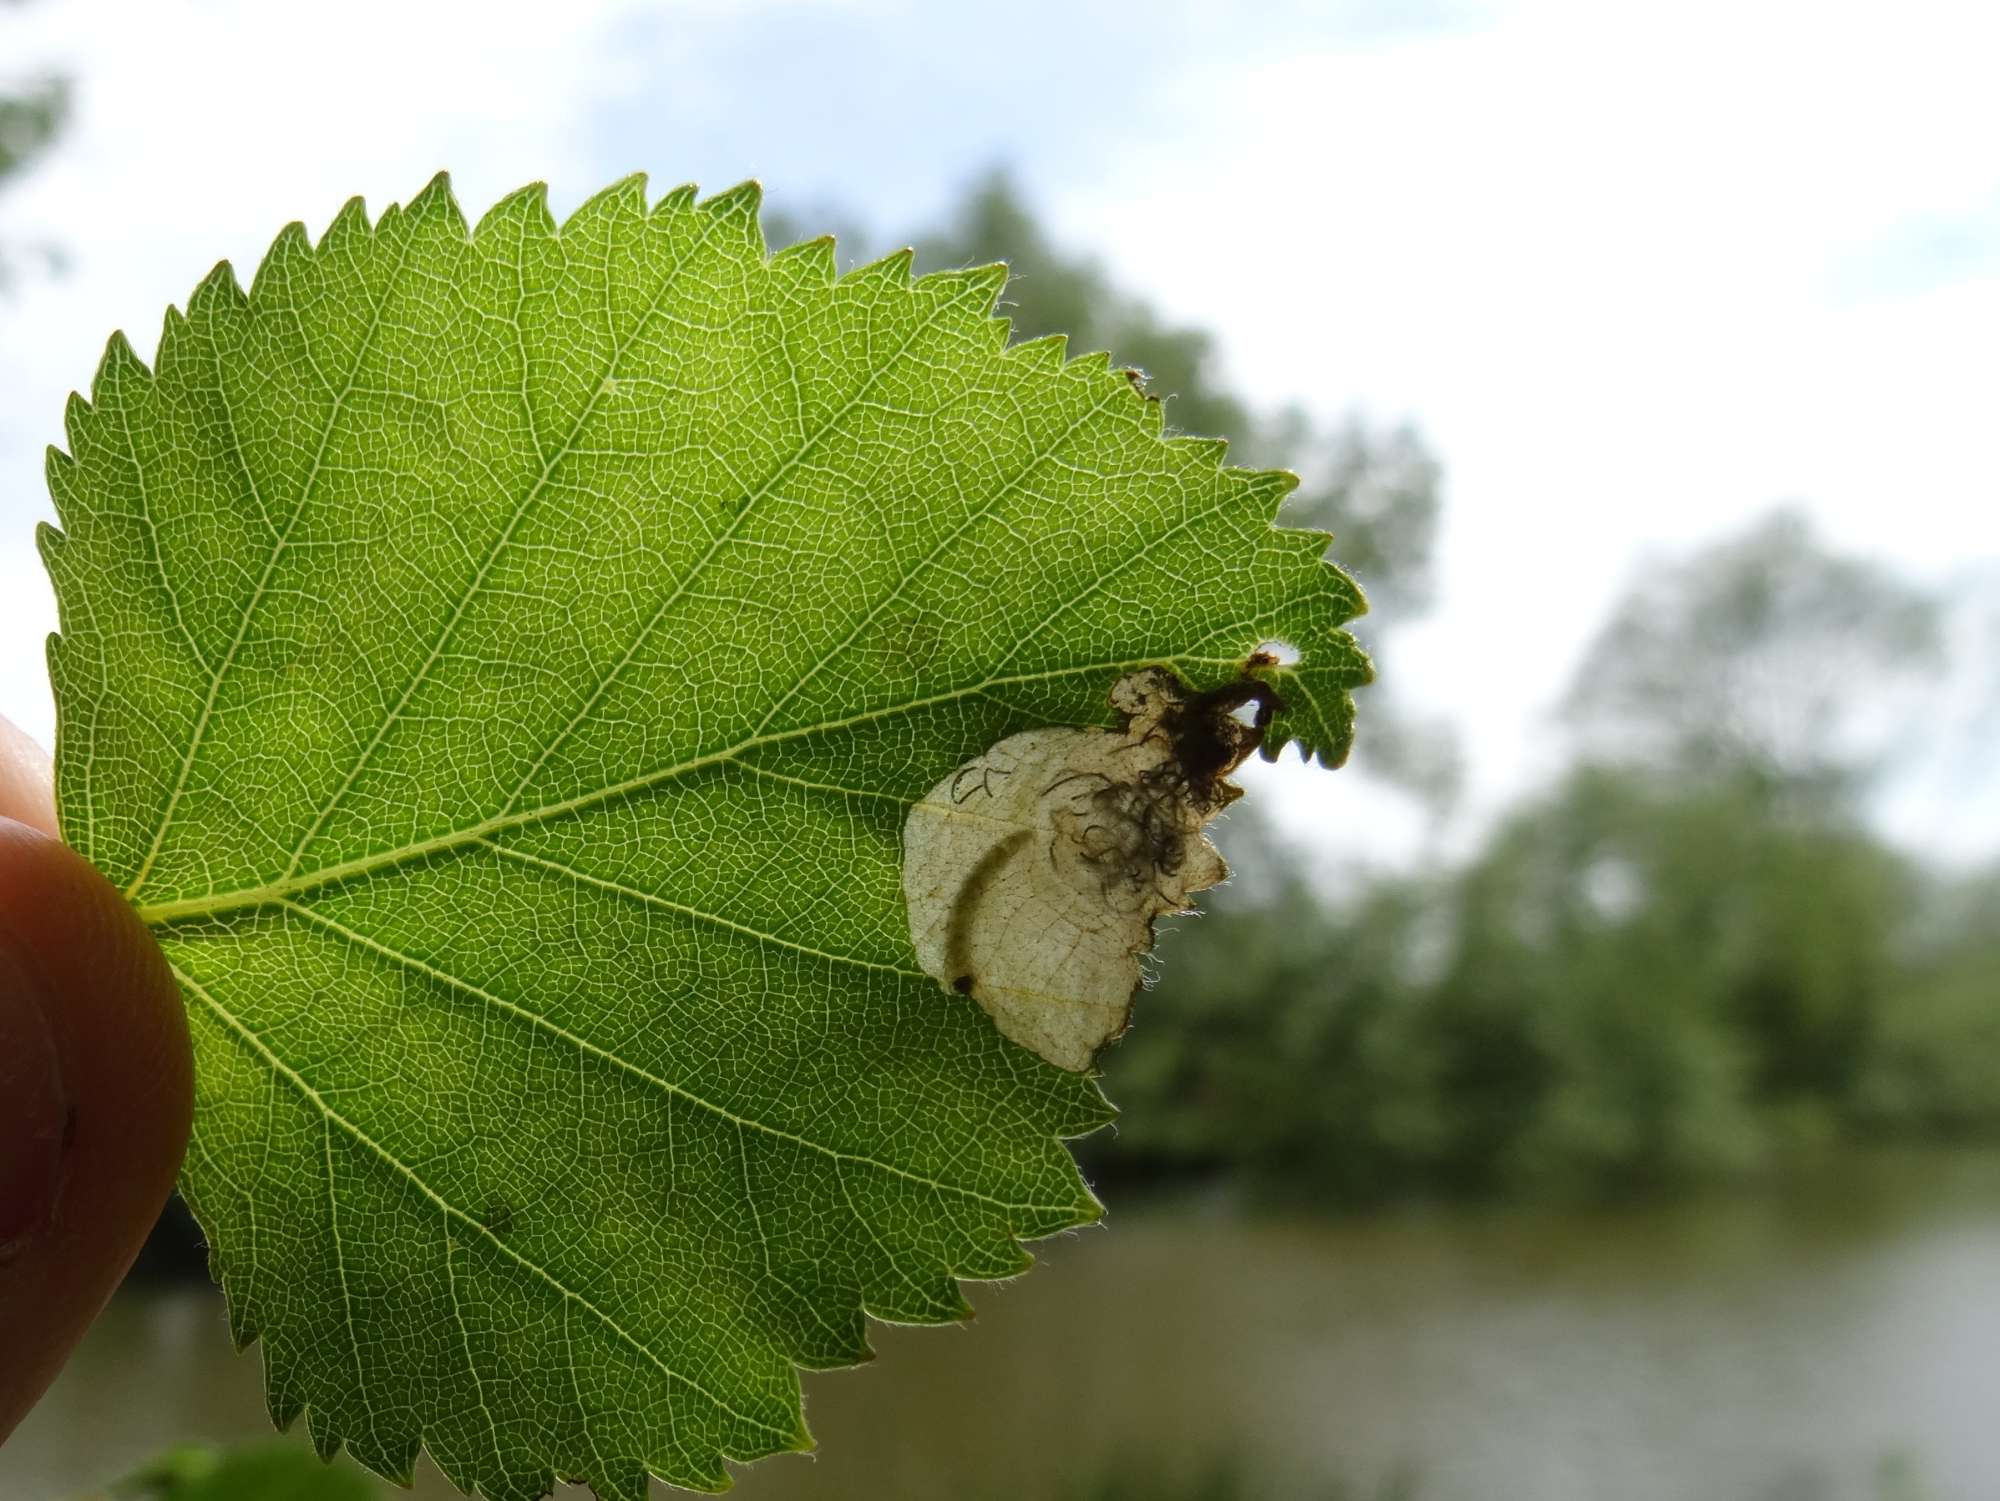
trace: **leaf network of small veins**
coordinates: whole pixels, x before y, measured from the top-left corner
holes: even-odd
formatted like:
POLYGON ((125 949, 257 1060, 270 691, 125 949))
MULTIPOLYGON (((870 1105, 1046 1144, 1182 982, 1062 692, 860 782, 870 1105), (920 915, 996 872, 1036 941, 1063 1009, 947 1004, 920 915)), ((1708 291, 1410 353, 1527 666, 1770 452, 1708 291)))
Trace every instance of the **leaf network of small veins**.
MULTIPOLYGON (((509 797, 507 806, 497 816, 470 830, 457 830, 424 845, 399 850, 391 850, 369 859, 325 872, 314 872, 302 878, 294 877, 299 861, 333 808, 333 802, 322 808, 313 821, 305 840, 293 851, 281 879, 265 890, 201 899, 155 911, 141 907, 141 914, 155 921, 167 916, 207 914, 244 904, 259 904, 278 899, 286 910, 310 918, 310 909, 283 897, 334 880, 347 878, 365 870, 476 841, 497 853, 528 861, 536 858, 500 849, 482 836, 514 824, 523 824, 573 811, 576 808, 665 781, 705 764, 729 759, 770 740, 811 734, 837 726, 833 724, 808 726, 777 736, 753 735, 735 746, 662 770, 640 781, 598 791, 545 808, 513 813, 513 806, 548 756, 575 729, 622 670, 662 615, 689 590, 708 562, 734 534, 756 500, 766 494, 834 428, 903 352, 898 350, 861 389, 847 406, 818 431, 765 483, 734 507, 731 522, 718 533, 709 548, 686 576, 663 600, 633 645, 593 691, 570 725, 543 752, 509 797)), ((552 1278, 546 1271, 520 1258, 495 1237, 477 1219, 445 1202, 412 1170, 343 1118, 310 1085, 258 1040, 250 1030, 187 976, 176 971, 183 985, 245 1041, 273 1070, 299 1091, 328 1121, 383 1161, 383 1164, 404 1177, 449 1217, 471 1227, 488 1239, 505 1254, 520 1262, 524 1269, 547 1281, 567 1298, 575 1298, 625 1339, 631 1339, 607 1317, 552 1278)), ((588 1049, 620 1068, 643 1077, 650 1085, 685 1099, 728 1120, 734 1125, 798 1141, 799 1143, 827 1156, 916 1178, 891 1164, 852 1156, 731 1113, 692 1094, 687 1089, 634 1068, 602 1049, 596 1049, 540 1016, 506 1002, 328 920, 324 926, 399 963, 422 969, 437 980, 529 1022, 581 1049, 588 1049)), ((376 748, 438 659, 473 593, 476 594, 488 574, 493 557, 509 545, 515 526, 533 505, 556 466, 568 454, 596 411, 596 397, 594 395, 569 437, 544 459, 541 476, 516 508, 511 521, 494 545, 471 588, 455 608, 443 635, 433 647, 416 677, 407 686, 335 794, 335 802, 360 774, 376 748)), ((247 608, 230 653, 211 670, 210 696, 204 706, 205 713, 183 765, 191 767, 199 751, 200 729, 206 729, 207 717, 263 594, 263 587, 280 554, 283 552, 292 524, 279 534, 264 572, 247 608)), ((313 468, 297 507, 294 508, 291 522, 310 504, 326 444, 352 390, 352 377, 335 398, 329 430, 321 436, 313 468)), ((128 886, 127 898, 137 898, 153 859, 163 843, 185 781, 170 799, 151 846, 147 863, 128 886)), ((611 887, 611 883, 593 882, 637 899, 677 910, 684 916, 713 923, 725 920, 629 887, 611 887)), ((617 379, 617 366, 627 347, 651 323, 652 311, 636 323, 624 344, 620 345, 598 385, 617 379)), ((353 362, 358 371, 374 333, 381 326, 382 305, 389 299, 386 290, 373 311, 368 335, 353 362)), ((871 968, 879 968, 868 961, 809 949, 799 950, 823 959, 871 968)), ((763 933, 730 924, 735 929, 761 941, 795 949, 800 948, 771 933, 763 933)), ((577 881, 593 881, 593 878, 545 860, 535 862, 577 881)), ((824 663, 800 680, 774 706, 773 713, 826 664, 824 663)), ((948 1192, 969 1192, 953 1185, 917 1177, 926 1187, 948 1192)), ((733 1415, 741 1417, 723 1401, 701 1388, 699 1383, 687 1382, 733 1415)), ((896 969, 893 972, 921 982, 925 978, 918 969, 896 969)), ((999 1204, 1000 1208, 1045 1210, 1062 1206, 999 1204)), ((247 475, 253 472, 246 456, 238 450, 237 457, 247 475)), ((997 682, 982 683, 974 692, 1001 685, 997 682)), ((1079 672, 1103 671, 1102 665, 1077 669, 1079 672)), ((672 270, 662 282, 662 294, 672 278, 672 270)), ((641 1346, 634 1346, 650 1359, 656 1358, 641 1346)), ((332 1198, 331 1163, 329 1162, 329 1197, 332 1198)), ((180 607, 175 599, 174 614, 180 618, 180 607)), ((174 597, 170 582, 166 590, 170 599, 174 597)), ((1010 483, 1001 493, 1012 492, 1010 483)))
MULTIPOLYGON (((589 722, 657 629, 682 600, 696 599, 710 563, 738 541, 760 506, 859 410, 934 323, 990 296, 977 282, 936 305, 895 349, 868 360, 867 375, 843 402, 757 483, 740 485, 705 549, 664 589, 625 649, 608 664, 563 726, 544 745, 490 815, 470 825, 379 851, 314 865, 310 853, 351 790, 405 721, 405 713, 440 663, 448 659, 465 613, 488 587, 496 567, 602 409, 602 399, 627 379, 620 368, 630 348, 651 329, 686 260, 691 259, 725 218, 711 213, 696 241, 662 274, 643 315, 629 321, 569 431, 546 447, 529 383, 534 367, 525 354, 526 331, 517 314, 513 330, 523 347, 519 394, 540 472, 514 505, 414 671, 395 694, 330 795, 317 808, 275 877, 251 887, 143 900, 220 711, 226 685, 302 519, 313 509, 323 477, 333 474, 328 455, 378 336, 393 335, 397 326, 384 315, 420 241, 414 232, 373 304, 344 376, 330 379, 308 344, 306 355, 322 388, 334 392, 303 486, 281 522, 259 487, 259 465, 243 447, 231 415, 226 425, 226 447, 271 535, 231 639, 219 659, 201 649, 166 564, 130 403, 120 405, 152 562, 169 614, 207 686, 171 788, 126 892, 164 936, 185 923, 193 930, 235 913, 279 914, 423 982, 501 1016, 734 1128, 742 1155, 747 1212, 758 1215, 746 1139, 754 1135, 805 1149, 836 1165, 884 1173, 942 1194, 979 1201, 1004 1215, 1075 1220, 1086 1198, 1060 1204, 1007 1200, 755 1118, 693 1091, 685 1082, 654 1072, 552 1018, 317 910, 308 899, 317 892, 463 850, 839 968, 870 972, 928 987, 914 965, 889 963, 785 938, 783 935, 495 841, 495 836, 659 789, 694 772, 729 765, 756 778, 859 802, 886 802, 901 808, 908 799, 878 790, 789 774, 744 758, 751 750, 854 727, 962 698, 991 698, 1057 677, 1103 681, 1148 661, 1170 660, 1184 668, 1228 671, 1241 656, 1181 652, 1039 670, 1006 671, 1030 643, 1045 640, 1069 613, 1103 589, 1144 554, 1243 499, 1224 487, 1210 510, 1191 512, 1170 530, 1149 535, 1140 550, 1108 559, 1083 589, 1055 600, 977 682, 808 723, 783 723, 784 710, 839 660, 957 541, 996 513, 1047 464, 1060 463, 1080 431, 1114 401, 1131 399, 1118 382, 1107 382, 1103 397, 1037 448, 921 557, 911 560, 888 591, 875 596, 840 638, 782 691, 746 733, 636 777, 545 802, 522 805, 539 772, 589 722)), ((335 1135, 401 1181, 446 1222, 445 1276, 476 1408, 490 1430, 493 1470, 486 1483, 501 1488, 520 1461, 510 1461, 461 1304, 454 1258, 461 1235, 480 1243, 559 1299, 573 1385, 582 1404, 579 1358, 568 1324, 573 1308, 676 1385, 684 1386, 744 1426, 768 1434, 772 1448, 795 1447, 797 1435, 684 1369, 673 1368, 614 1313, 530 1258, 477 1214, 449 1199, 312 1082, 194 974, 176 967, 190 1001, 210 1016, 274 1081, 280 1081, 318 1115, 327 1207, 357 1391, 364 1406, 371 1401, 362 1348, 368 1342, 356 1315, 336 1184, 335 1135)), ((855 1221, 871 1238, 878 1233, 856 1204, 844 1174, 835 1172, 855 1221)), ((239 1191, 251 1223, 249 1257, 254 1259, 258 1197, 251 1189, 239 1191)), ((195 1148, 226 1184, 226 1170, 199 1132, 195 1148)), ((224 416, 229 416, 228 375, 214 371, 224 416)), ((86 742, 81 784, 90 789, 94 742, 86 742)), ((687 1454, 689 1476, 709 1468, 701 1455, 687 1454)), ((96 809, 80 810, 87 827, 95 828, 96 809)), ((759 1227, 768 1270, 773 1246, 759 1227)), ((468 466, 483 467, 477 454, 460 452, 468 466)), ((82 602, 64 602, 83 619, 82 602)), ((524 279, 527 255, 515 267, 524 279)))

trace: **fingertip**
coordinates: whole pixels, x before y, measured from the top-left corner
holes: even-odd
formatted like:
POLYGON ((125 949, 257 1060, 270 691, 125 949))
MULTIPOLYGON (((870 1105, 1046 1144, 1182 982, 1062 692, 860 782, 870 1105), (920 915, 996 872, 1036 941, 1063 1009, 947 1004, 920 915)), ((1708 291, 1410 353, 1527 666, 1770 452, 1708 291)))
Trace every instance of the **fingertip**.
POLYGON ((36 1072, 36 1090, 51 1085, 62 1116, 55 1182, 44 1207, 32 1201, 42 1179, 33 1159, 49 1145, 47 1123, 6 1122, 2 1128, 20 1133, 0 1146, 16 1163, 24 1163, 21 1220, 0 1273, 0 1326, 9 1332, 0 1356, 0 1437, 4 1437, 43 1391, 134 1260, 173 1185, 188 1137, 192 1112, 192 1059, 185 1014, 166 958, 128 902, 96 870, 48 833, 0 816, 0 979, 17 1019, 38 1013, 49 1040, 53 1075, 36 1072))

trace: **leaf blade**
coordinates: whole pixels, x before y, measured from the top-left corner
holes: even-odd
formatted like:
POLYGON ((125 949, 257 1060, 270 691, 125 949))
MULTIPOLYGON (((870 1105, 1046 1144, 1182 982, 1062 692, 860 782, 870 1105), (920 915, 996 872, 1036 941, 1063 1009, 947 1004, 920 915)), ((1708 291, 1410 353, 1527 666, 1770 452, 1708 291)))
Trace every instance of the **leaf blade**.
POLYGON ((239 1340, 264 1340, 271 1411, 395 1477, 426 1442, 456 1483, 496 1496, 536 1495, 555 1474, 640 1496, 646 1470, 700 1489, 725 1483, 721 1461, 803 1446, 795 1370, 866 1358, 863 1314, 930 1322, 963 1315, 956 1278, 1009 1276, 1027 1263, 1019 1241, 1092 1219, 1098 1208, 1060 1143, 1108 1118, 1095 1086, 1000 1041, 977 1009, 926 980, 911 955, 898 882, 902 813, 957 758, 1027 724, 1105 722, 1107 683, 1147 664, 1213 682, 1271 638, 1302 650, 1274 736, 1337 762, 1366 662, 1340 628, 1360 596, 1318 557, 1325 539, 1269 526, 1290 477, 1222 470, 1217 446, 1163 440, 1157 413, 1100 359, 1064 363, 1048 344, 1005 350, 998 267, 912 280, 905 256, 835 279, 829 254, 763 255, 754 190, 646 202, 642 181, 616 183, 557 228, 536 188, 502 199, 470 235, 443 179, 371 226, 353 203, 315 246, 287 230, 246 294, 220 269, 168 323, 154 372, 117 338, 49 473, 64 531, 42 536, 64 623, 51 645, 65 834, 135 898, 181 975, 197 1040, 199 1111, 184 1187, 209 1235, 239 1340))

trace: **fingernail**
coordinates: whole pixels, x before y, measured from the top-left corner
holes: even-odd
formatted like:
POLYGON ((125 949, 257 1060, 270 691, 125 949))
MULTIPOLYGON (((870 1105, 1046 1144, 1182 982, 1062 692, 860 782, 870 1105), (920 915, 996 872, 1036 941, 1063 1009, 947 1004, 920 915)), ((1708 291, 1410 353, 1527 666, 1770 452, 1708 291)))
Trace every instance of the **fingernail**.
POLYGON ((12 956, 0 950, 0 1264, 10 1259, 25 1243, 50 1226, 58 1202, 71 1129, 70 1112, 58 1054, 40 989, 12 956))

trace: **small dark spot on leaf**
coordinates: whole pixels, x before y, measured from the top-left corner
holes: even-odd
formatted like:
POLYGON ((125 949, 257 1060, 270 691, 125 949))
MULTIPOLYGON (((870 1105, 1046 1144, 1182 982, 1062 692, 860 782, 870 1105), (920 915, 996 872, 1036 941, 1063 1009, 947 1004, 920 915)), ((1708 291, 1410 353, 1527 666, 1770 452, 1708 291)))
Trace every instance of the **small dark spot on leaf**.
POLYGON ((504 1202, 496 1200, 489 1204, 481 1220, 483 1227, 496 1238, 503 1238, 512 1233, 514 1225, 511 1207, 504 1202))
POLYGON ((1260 680, 1243 678, 1171 706, 1162 721, 1173 746, 1175 762, 1189 794, 1199 808, 1208 809, 1230 800, 1234 791, 1224 792, 1222 779, 1262 743, 1263 735, 1274 713, 1286 706, 1275 690, 1260 680), (1236 716, 1246 706, 1252 709, 1247 722, 1236 716))
POLYGON ((1147 378, 1145 373, 1137 368, 1127 367, 1122 372, 1136 393, 1149 402, 1158 402, 1160 398, 1146 389, 1147 378))
POLYGON ((970 995, 974 987, 974 978, 970 975, 961 975, 953 983, 952 989, 962 995, 970 995))

